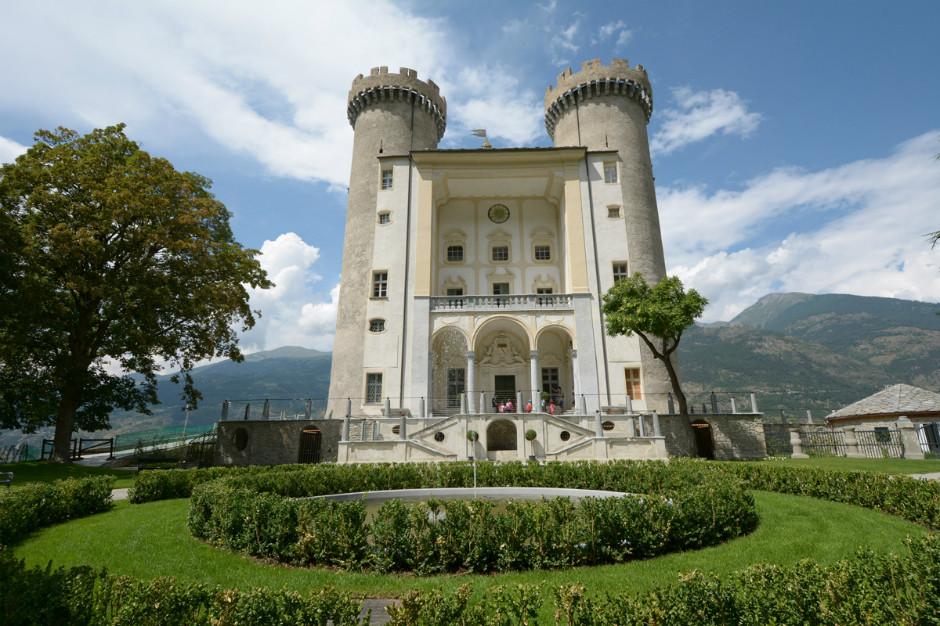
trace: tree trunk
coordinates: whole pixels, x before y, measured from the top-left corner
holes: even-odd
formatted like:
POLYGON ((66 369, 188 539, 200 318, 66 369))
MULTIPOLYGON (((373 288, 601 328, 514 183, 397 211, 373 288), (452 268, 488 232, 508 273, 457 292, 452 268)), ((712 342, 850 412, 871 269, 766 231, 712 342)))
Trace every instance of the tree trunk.
POLYGON ((75 421, 75 414, 77 407, 77 392, 73 390, 65 390, 60 400, 57 414, 51 461, 58 463, 67 463, 71 461, 71 442, 75 421))
POLYGON ((665 356, 662 360, 667 370, 674 394, 678 402, 680 415, 687 419, 688 413, 687 400, 681 388, 677 374, 669 356, 665 356))

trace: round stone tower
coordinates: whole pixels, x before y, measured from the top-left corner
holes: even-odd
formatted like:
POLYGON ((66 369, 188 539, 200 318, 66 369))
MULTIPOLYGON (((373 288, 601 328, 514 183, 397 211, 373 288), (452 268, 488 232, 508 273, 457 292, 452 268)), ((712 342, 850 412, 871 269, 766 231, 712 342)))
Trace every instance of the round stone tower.
MULTIPOLYGON (((570 68, 558 76, 557 85, 548 87, 544 99, 546 128, 556 146, 582 146, 593 152, 615 152, 617 157, 627 243, 628 273, 641 272, 650 284, 658 282, 665 276, 665 264, 650 155, 647 127, 653 108, 652 91, 646 70, 639 65, 632 69, 626 60, 614 58, 609 66, 602 65, 599 58, 582 63, 581 71, 573 74, 570 68)), ((640 348, 648 405, 663 413, 667 410, 667 395, 672 389, 665 367, 641 343, 640 348)), ((691 434, 685 426, 667 434, 667 445, 672 453, 688 453, 691 445, 691 434)), ((604 207, 591 207, 592 211, 604 211, 604 207)))
POLYGON ((599 59, 583 62, 581 71, 572 75, 570 67, 558 77, 557 87, 548 87, 545 97, 545 122, 547 131, 556 146, 583 146, 592 151, 617 151, 620 164, 619 172, 624 204, 623 208, 629 249, 630 273, 640 271, 649 282, 655 283, 665 276, 665 265, 646 126, 652 114, 652 91, 646 70, 642 66, 630 67, 627 60, 613 59, 611 65, 603 67, 599 59))
POLYGON ((367 305, 370 294, 375 225, 377 217, 377 192, 381 184, 380 157, 407 156, 413 150, 435 149, 445 130, 446 118, 446 103, 435 82, 418 80, 416 70, 402 68, 396 75, 384 67, 372 68, 369 76, 358 75, 353 81, 348 98, 347 117, 354 130, 354 139, 341 276, 341 284, 327 417, 344 417, 347 398, 352 398, 355 408, 363 390, 364 339, 367 328, 367 305))

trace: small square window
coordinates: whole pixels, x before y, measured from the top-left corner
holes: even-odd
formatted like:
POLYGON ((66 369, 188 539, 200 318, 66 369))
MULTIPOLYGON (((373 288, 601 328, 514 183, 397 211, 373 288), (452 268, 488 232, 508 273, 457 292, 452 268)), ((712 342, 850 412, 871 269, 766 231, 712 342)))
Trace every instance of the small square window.
POLYGON ((509 283, 493 283, 493 295, 509 295, 509 283))
POLYGON ((493 246, 491 256, 493 262, 507 262, 509 259, 509 246, 493 246))
POLYGON ((617 168, 617 164, 612 162, 604 162, 604 179, 605 183, 615 183, 618 181, 617 168))
POLYGON ((608 219, 618 219, 621 217, 620 210, 620 206, 608 206, 608 219))
POLYGON ((537 288, 536 291, 537 294, 552 294, 553 292, 553 288, 549 287, 547 288, 537 288))
POLYGON ((448 288, 446 291, 446 295, 449 296, 460 296, 464 295, 463 292, 463 288, 448 288))
POLYGON ((373 333, 380 333, 385 331, 385 320, 380 318, 376 318, 369 321, 369 331, 373 333))
POLYGON ((464 251, 463 246, 457 245, 448 246, 447 251, 447 261, 451 263, 458 263, 463 262, 464 258, 464 251))
POLYGON ((373 276, 372 297, 382 298, 387 297, 387 283, 388 273, 383 271, 384 272, 374 272, 373 276))
POLYGON ((378 223, 382 225, 389 224, 390 222, 390 212, 383 212, 378 215, 378 223))
POLYGON ((613 275, 614 283, 621 279, 628 277, 628 264, 625 262, 614 262, 613 265, 613 275))
POLYGON ((391 190, 393 187, 393 171, 390 167, 386 169, 382 169, 381 176, 381 190, 391 190))
POLYGON ((535 245, 534 248, 534 254, 535 260, 542 261, 546 261, 551 260, 551 247, 547 245, 535 245))
POLYGON ((383 375, 380 373, 368 373, 366 380, 366 398, 365 400, 367 404, 378 404, 382 402, 382 391, 383 375))

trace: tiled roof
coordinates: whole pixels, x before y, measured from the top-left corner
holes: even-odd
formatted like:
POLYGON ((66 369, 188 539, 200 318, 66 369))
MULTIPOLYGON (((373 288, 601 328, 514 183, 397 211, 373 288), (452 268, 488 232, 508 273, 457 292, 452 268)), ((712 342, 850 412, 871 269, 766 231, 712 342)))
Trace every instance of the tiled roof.
POLYGON ((864 399, 847 406, 828 415, 827 419, 864 415, 884 414, 903 415, 910 413, 929 412, 940 412, 940 394, 909 385, 899 384, 888 387, 883 390, 864 399))

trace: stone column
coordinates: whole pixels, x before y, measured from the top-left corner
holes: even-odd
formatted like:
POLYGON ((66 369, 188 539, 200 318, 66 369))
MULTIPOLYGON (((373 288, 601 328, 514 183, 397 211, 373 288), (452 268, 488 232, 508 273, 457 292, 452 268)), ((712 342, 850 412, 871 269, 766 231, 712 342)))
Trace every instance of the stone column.
POLYGON ((901 440, 904 447, 903 458, 908 459, 925 459, 924 454, 920 445, 917 432, 917 427, 905 416, 901 416, 898 420, 897 424, 901 434, 901 440))
MULTIPOLYGON (((809 458, 809 456, 803 452, 802 441, 800 436, 800 432, 798 428, 792 428, 790 431, 790 441, 793 451, 790 458, 809 458)), ((753 393, 752 398, 753 400, 753 393)))
POLYGON ((750 394, 751 408, 751 412, 754 413, 758 413, 759 411, 757 405, 756 399, 756 395, 753 393, 750 394))
POLYGON ((350 437, 350 423, 351 419, 348 413, 343 420, 342 437, 342 441, 348 442, 350 437))
POLYGON ((407 427, 406 416, 403 410, 400 414, 399 433, 399 438, 402 440, 407 440, 407 427))
POLYGON ((602 420, 600 411, 595 411, 595 437, 600 438, 604 437, 603 433, 602 420))
POLYGON ((581 396, 581 385, 580 378, 578 374, 578 365, 577 350, 573 348, 570 352, 572 365, 573 391, 574 396, 571 400, 571 405, 573 409, 574 407, 575 398, 581 396))
POLYGON ((468 412, 472 414, 477 412, 476 399, 476 374, 475 351, 470 350, 466 352, 467 364, 467 376, 465 394, 468 400, 468 412))
POLYGON ((865 455, 860 452, 858 445, 858 441, 855 427, 844 427, 844 440, 846 448, 846 458, 865 458, 865 455))
POLYGON ((540 374, 538 360, 538 350, 530 350, 530 385, 532 396, 533 411, 537 411, 540 406, 541 395, 540 390, 540 374))
POLYGON ((658 413, 654 411, 652 415, 654 437, 662 437, 660 421, 658 413))

